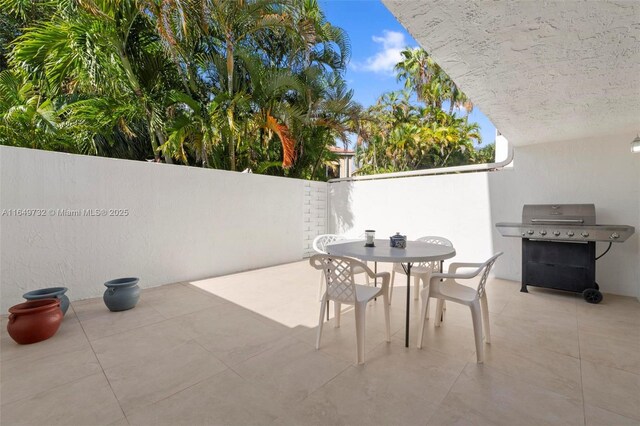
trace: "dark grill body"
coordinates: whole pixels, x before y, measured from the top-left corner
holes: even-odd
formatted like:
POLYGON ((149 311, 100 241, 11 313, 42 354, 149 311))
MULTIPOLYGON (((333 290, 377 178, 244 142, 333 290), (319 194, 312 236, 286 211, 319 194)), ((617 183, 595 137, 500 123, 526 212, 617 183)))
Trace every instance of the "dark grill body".
POLYGON ((609 250, 612 242, 623 242, 635 232, 634 227, 623 225, 596 225, 595 205, 591 204, 561 204, 559 205, 523 205, 523 223, 497 223, 496 226, 503 236, 522 238, 522 292, 527 292, 527 286, 535 286, 582 293, 585 299, 591 303, 599 303, 603 298, 595 281, 596 241, 606 241, 610 243, 603 255, 609 250))

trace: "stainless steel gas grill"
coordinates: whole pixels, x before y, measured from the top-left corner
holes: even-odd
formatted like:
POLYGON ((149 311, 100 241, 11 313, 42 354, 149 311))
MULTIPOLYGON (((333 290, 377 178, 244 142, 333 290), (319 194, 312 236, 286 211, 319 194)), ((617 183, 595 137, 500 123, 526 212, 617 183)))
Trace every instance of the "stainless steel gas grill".
POLYGON ((623 242, 635 232, 634 227, 625 225, 596 225, 595 204, 558 204, 556 205, 523 205, 522 223, 497 223, 496 227, 503 236, 522 238, 522 292, 527 292, 528 285, 582 293, 587 302, 598 303, 603 299, 595 279, 595 261, 608 252, 613 242, 623 242), (609 242, 608 248, 600 255, 596 257, 595 242, 609 242))

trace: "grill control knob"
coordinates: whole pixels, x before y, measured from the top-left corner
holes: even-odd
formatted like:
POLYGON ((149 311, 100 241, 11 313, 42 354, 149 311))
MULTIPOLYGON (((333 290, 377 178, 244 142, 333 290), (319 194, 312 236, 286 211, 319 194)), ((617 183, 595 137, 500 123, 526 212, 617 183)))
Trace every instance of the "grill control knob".
POLYGON ((589 233, 587 232, 583 232, 581 233, 582 237, 586 238, 589 237, 589 233))
POLYGON ((619 234, 614 232, 614 233, 611 234, 610 239, 616 239, 620 238, 620 235, 619 234))
POLYGON ((532 235, 534 234, 534 230, 529 230, 528 229, 527 234, 532 235))
POLYGON ((546 230, 543 230, 539 231, 540 235, 544 235, 543 236, 547 234, 547 231, 546 230))
POLYGON ((574 232, 572 231, 567 231, 566 235, 570 237, 574 236, 574 232))
POLYGON ((561 234, 560 231, 555 231, 554 230, 553 235, 557 237, 558 236, 561 234))

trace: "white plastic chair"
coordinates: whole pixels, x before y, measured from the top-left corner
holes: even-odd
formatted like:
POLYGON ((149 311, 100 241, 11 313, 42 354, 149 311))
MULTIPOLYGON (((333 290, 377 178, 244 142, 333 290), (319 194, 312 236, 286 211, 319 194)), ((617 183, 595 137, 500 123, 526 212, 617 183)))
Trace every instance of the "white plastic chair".
MULTIPOLYGON (((431 262, 421 262, 412 266, 411 271, 411 276, 414 277, 414 300, 418 300, 418 295, 420 291, 420 281, 422 280, 424 287, 429 283, 429 275, 433 272, 441 272, 440 269, 441 261, 433 261, 431 262)), ((417 239, 417 241, 453 247, 453 245, 451 241, 443 237, 433 236, 426 236, 417 239)), ((390 295, 389 299, 391 304, 396 272, 405 275, 407 275, 401 263, 394 263, 392 271, 390 287, 390 295)))
POLYGON ((325 311, 329 301, 334 301, 335 317, 335 328, 340 327, 341 304, 354 305, 355 310, 357 347, 357 364, 364 364, 365 342, 365 330, 366 304, 376 297, 383 296, 386 327, 386 341, 390 343, 390 320, 388 300, 388 289, 390 276, 388 272, 384 272, 376 274, 363 263, 352 258, 327 255, 315 255, 310 258, 310 264, 315 268, 323 271, 326 278, 326 290, 322 298, 316 344, 316 349, 319 349, 323 327, 325 311), (382 287, 373 287, 356 284, 354 280, 354 271, 358 268, 362 269, 371 278, 382 278, 382 287))
POLYGON ((499 252, 483 263, 451 263, 447 273, 433 273, 430 278, 430 285, 421 291, 422 305, 420 327, 417 347, 422 349, 425 321, 429 297, 433 297, 438 299, 436 311, 436 326, 440 326, 443 313, 442 307, 445 300, 466 305, 470 308, 472 317, 477 359, 478 364, 484 362, 484 353, 482 329, 484 324, 484 341, 490 344, 490 330, 488 306, 485 287, 488 275, 497 258, 504 253, 499 252), (462 279, 472 279, 482 273, 477 289, 460 284, 455 280, 462 279), (468 273, 456 273, 461 268, 473 268, 474 270, 468 273))
MULTIPOLYGON (((344 236, 335 234, 322 234, 314 238, 312 245, 313 249, 319 254, 328 254, 326 250, 327 245, 337 241, 342 241, 346 239, 344 236)), ((325 280, 323 271, 320 277, 320 281, 318 295, 319 300, 322 297, 325 280)), ((357 268, 354 271, 355 274, 360 274, 365 272, 362 268, 357 268)), ((370 285, 369 276, 365 275, 367 285, 370 285)))

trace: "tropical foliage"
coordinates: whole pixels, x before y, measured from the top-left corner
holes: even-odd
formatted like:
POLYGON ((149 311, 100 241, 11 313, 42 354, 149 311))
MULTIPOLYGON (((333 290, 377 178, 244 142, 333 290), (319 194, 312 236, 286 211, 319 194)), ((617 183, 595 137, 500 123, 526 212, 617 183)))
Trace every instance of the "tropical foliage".
POLYGON ((377 104, 365 111, 355 101, 343 78, 351 54, 346 32, 328 22, 316 0, 0 0, 0 144, 86 154, 198 166, 315 179, 325 178, 325 168, 337 159, 329 148, 342 140, 345 144, 356 134, 360 142, 359 155, 364 173, 434 167, 478 159, 471 143, 479 140, 478 127, 453 114, 453 108, 473 108, 464 95, 424 51, 408 49, 397 67, 398 77, 406 83, 407 93, 385 94, 377 104), (441 110, 446 101, 450 111, 441 110))
POLYGON ((4 144, 126 158, 145 159, 235 170, 249 168, 257 172, 312 178, 322 177, 322 165, 335 159, 327 147, 346 136, 350 119, 358 109, 342 77, 350 55, 350 43, 344 31, 328 23, 316 0, 0 0, 2 29, 0 36, 4 46, 0 53, 0 143, 4 144))
POLYGON ((493 144, 476 151, 474 146, 482 141, 478 124, 469 122, 467 114, 473 110, 473 105, 457 86, 423 49, 406 49, 401 52, 403 60, 396 65, 397 79, 405 82, 405 90, 383 94, 376 103, 361 115, 358 139, 357 160, 360 165, 359 174, 369 174, 402 171, 476 163, 493 162, 493 144), (447 110, 442 109, 448 103, 447 110))

